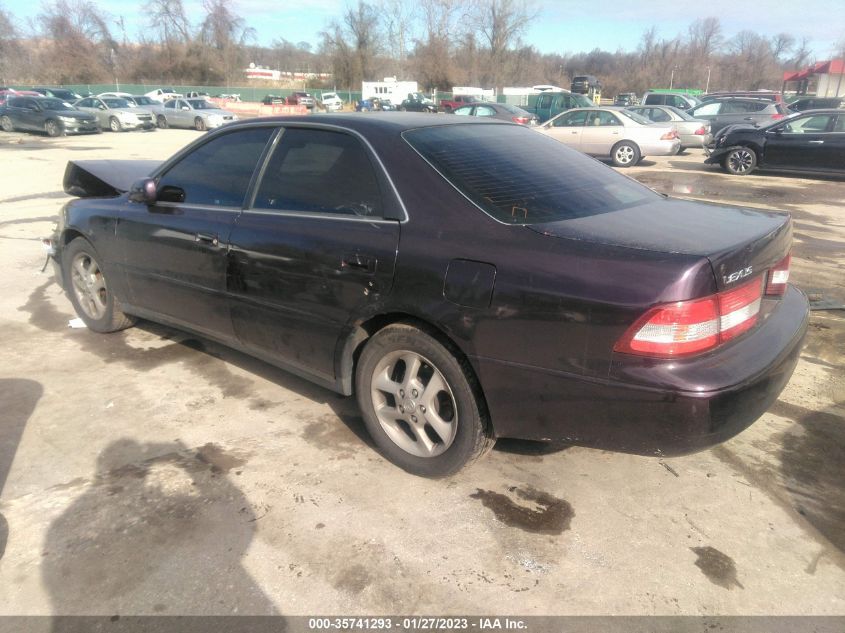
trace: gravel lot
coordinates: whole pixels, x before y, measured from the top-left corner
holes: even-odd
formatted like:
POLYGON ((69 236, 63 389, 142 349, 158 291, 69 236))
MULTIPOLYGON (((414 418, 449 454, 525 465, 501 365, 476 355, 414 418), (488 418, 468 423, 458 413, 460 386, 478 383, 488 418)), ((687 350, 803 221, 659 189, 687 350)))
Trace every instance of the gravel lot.
MULTIPOLYGON (((164 158, 199 135, 191 130, 56 138, 0 133, 0 266, 7 272, 0 277, 0 553, 0 614, 633 614, 845 614, 845 311, 815 311, 802 361, 780 400, 749 430, 720 447, 685 458, 661 459, 503 440, 484 461, 454 477, 434 482, 409 476, 382 459, 368 442, 354 402, 255 360, 201 339, 148 323, 108 337, 68 327, 72 306, 41 267, 45 258, 37 238, 48 235, 65 196, 60 181, 69 158, 164 158)), ((797 223, 792 280, 818 300, 845 304, 845 181, 763 175, 735 178, 704 165, 700 150, 652 160, 625 172, 660 191, 684 197, 791 211, 797 223)))

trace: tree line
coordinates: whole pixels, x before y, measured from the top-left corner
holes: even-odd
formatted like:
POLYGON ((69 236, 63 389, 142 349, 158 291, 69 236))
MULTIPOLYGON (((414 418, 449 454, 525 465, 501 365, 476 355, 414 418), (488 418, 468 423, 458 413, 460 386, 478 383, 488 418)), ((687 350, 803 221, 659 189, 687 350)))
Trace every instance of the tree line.
MULTIPOLYGON (((698 18, 674 38, 661 37, 655 27, 646 30, 629 50, 542 53, 524 39, 530 27, 538 18, 538 11, 526 0, 358 0, 326 23, 317 44, 276 39, 269 47, 256 45, 256 33, 236 11, 231 0, 204 0, 202 13, 196 21, 189 20, 183 0, 149 0, 143 9, 148 20, 137 36, 129 37, 123 17, 106 14, 90 0, 51 0, 28 26, 20 25, 0 4, 0 82, 21 84, 156 83, 201 85, 244 84, 243 70, 248 63, 294 72, 333 73, 327 85, 358 91, 362 80, 379 80, 387 76, 417 80, 423 89, 447 91, 453 86, 501 87, 552 84, 566 87, 574 75, 591 74, 601 78, 607 96, 626 91, 640 92, 653 87, 728 89, 780 88, 783 70, 799 68, 813 61, 809 41, 784 32, 771 37, 745 30, 728 38, 718 17, 698 18)), ((839 47, 845 55, 845 40, 839 47)))

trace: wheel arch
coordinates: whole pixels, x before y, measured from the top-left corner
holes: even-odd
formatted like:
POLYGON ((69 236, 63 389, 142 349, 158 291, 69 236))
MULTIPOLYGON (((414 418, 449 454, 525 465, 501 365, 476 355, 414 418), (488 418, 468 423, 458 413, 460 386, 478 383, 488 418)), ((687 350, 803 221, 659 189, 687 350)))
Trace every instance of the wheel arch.
POLYGON ((469 373, 468 379, 479 400, 479 406, 490 432, 494 429, 482 386, 474 367, 463 350, 445 330, 429 320, 410 313, 397 311, 376 314, 353 326, 348 334, 339 340, 335 361, 338 391, 344 395, 354 395, 354 377, 358 359, 366 343, 374 334, 388 326, 399 323, 411 325, 418 328, 435 339, 454 355, 465 371, 469 373))

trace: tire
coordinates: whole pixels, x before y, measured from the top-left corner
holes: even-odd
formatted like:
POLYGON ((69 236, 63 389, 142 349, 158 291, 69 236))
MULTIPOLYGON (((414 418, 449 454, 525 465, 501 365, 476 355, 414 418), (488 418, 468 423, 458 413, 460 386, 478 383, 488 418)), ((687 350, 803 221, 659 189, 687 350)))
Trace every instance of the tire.
POLYGON ((156 122, 158 128, 162 129, 166 129, 168 128, 168 124, 166 118, 162 115, 157 115, 156 122))
POLYGON ((9 116, 3 116, 0 120, 0 126, 5 132, 10 133, 15 131, 14 125, 11 120, 9 116))
POLYGON ((491 449, 495 440, 489 430, 488 417, 480 388, 467 362, 461 359, 431 335, 410 324, 400 323, 385 327, 367 341, 357 364, 355 382, 358 402, 368 431, 384 456, 396 465, 410 473, 426 477, 442 477, 454 473, 471 463, 491 449))
POLYGON ((122 330, 134 324, 135 319, 122 311, 121 305, 110 290, 100 264, 99 257, 91 244, 82 237, 73 240, 64 248, 62 258, 62 269, 67 293, 77 314, 91 331, 106 333, 122 330))
POLYGON ((200 117, 196 117, 194 123, 195 129, 198 131, 205 131, 206 127, 204 120, 200 117))
POLYGON ((122 128, 119 121, 116 117, 112 116, 109 120, 109 126, 112 132, 121 132, 122 128))
POLYGON ((728 152, 723 161, 723 167, 727 173, 734 175, 747 175, 753 171, 757 164, 757 159, 756 154, 753 149, 746 147, 739 147, 728 152))
POLYGON ((57 137, 63 135, 64 131, 61 126, 57 121, 50 119, 45 122, 45 131, 49 137, 57 137))
POLYGON ((448 105, 444 107, 444 113, 449 114, 450 114, 453 112, 453 108, 450 106, 448 105))
POLYGON ((637 145, 629 141, 622 141, 613 146, 611 153, 611 160, 615 166, 624 168, 633 166, 637 164, 641 158, 641 154, 637 145))

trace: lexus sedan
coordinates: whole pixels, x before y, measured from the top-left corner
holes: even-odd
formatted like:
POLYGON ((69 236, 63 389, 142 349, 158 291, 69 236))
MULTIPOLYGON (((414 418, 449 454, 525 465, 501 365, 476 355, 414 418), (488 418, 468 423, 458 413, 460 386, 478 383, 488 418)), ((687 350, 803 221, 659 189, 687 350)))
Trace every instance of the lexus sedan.
POLYGON ((712 142, 712 138, 709 121, 694 118, 684 110, 670 106, 629 106, 627 109, 640 115, 655 123, 667 123, 673 125, 677 130, 681 144, 681 150, 689 148, 704 148, 712 142))
POLYGON ((421 476, 445 476, 483 455, 499 437, 550 440, 650 455, 684 454, 712 446, 744 430, 774 402, 793 372, 808 325, 807 297, 788 283, 792 226, 790 215, 670 199, 523 125, 463 117, 375 113, 311 118, 292 116, 241 121, 204 135, 161 164, 144 161, 79 161, 67 165, 64 191, 81 198, 66 203, 49 244, 57 278, 80 317, 93 332, 116 332, 142 317, 217 340, 347 396, 355 394, 368 430, 381 452, 398 466, 421 476))
POLYGON ((163 128, 172 127, 193 128, 200 131, 216 128, 236 120, 238 116, 231 112, 218 108, 215 104, 203 98, 196 99, 172 99, 164 103, 163 107, 157 110, 156 117, 158 127, 163 128))
POLYGON ((590 155, 602 158, 609 158, 616 167, 629 167, 635 165, 647 155, 676 155, 682 146, 674 125, 655 123, 629 110, 615 107, 596 108, 576 108, 560 114, 536 129, 562 143, 590 155))
POLYGON ((123 98, 111 97, 102 98, 98 97, 88 97, 76 102, 75 106, 80 110, 91 113, 98 119, 100 126, 104 129, 109 129, 113 132, 119 132, 129 130, 155 130, 155 124, 152 113, 136 106, 123 98))
POLYGON ((713 150, 706 160, 706 164, 720 164, 729 174, 746 175, 757 169, 841 175, 845 175, 845 110, 837 109, 807 111, 760 128, 747 125, 738 125, 726 127, 716 136, 713 150))
POLYGON ((12 132, 16 130, 27 131, 43 132, 52 137, 68 134, 91 133, 97 133, 101 131, 96 119, 93 115, 78 110, 59 99, 46 97, 13 96, 8 98, 6 104, 0 107, 0 127, 7 132, 12 132))

